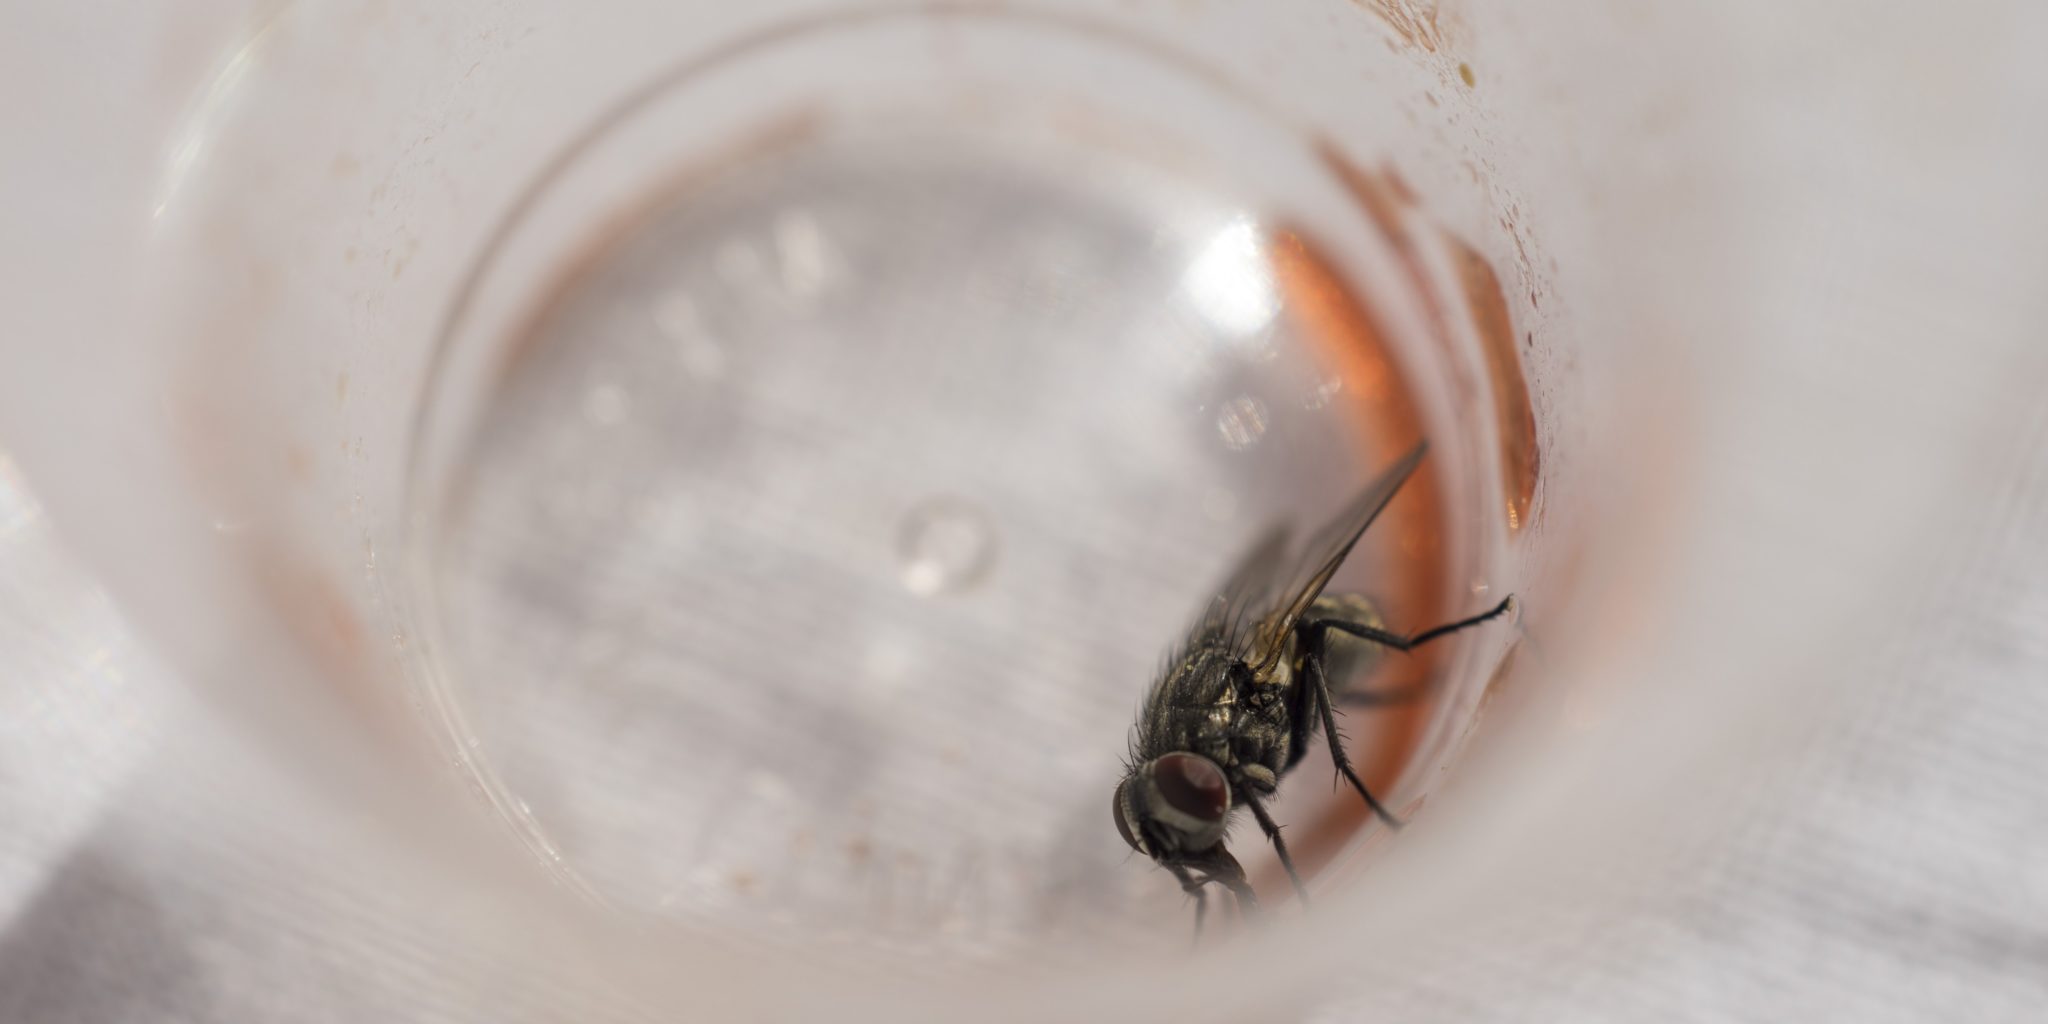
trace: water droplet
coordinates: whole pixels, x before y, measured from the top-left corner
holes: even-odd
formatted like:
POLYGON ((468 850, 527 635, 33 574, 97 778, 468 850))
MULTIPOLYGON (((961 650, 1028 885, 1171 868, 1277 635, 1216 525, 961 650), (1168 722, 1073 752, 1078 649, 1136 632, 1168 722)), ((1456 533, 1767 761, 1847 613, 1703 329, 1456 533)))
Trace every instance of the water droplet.
POLYGON ((723 348, 709 336, 695 300, 688 292, 678 289, 657 300, 653 313, 657 328, 673 343, 676 357, 686 375, 702 380, 717 380, 724 375, 727 355, 723 348))
POLYGON ((588 420, 601 426, 611 426, 622 422, 630 411, 630 400, 624 388, 612 383, 605 383, 592 386, 586 391, 582 400, 582 412, 588 420))
POLYGON ((750 285, 759 280, 763 269, 761 255, 753 246, 744 240, 735 238, 727 241, 720 246, 715 256, 716 272, 727 285, 738 286, 750 285))
POLYGON ((1225 403, 1216 420, 1218 430, 1226 446, 1235 451, 1242 451, 1256 444, 1267 430, 1268 414, 1264 404, 1250 395, 1242 395, 1225 403))
POLYGON ((1343 390, 1344 382, 1341 377, 1332 377, 1317 386, 1304 400, 1303 407, 1310 410, 1319 410, 1327 407, 1333 398, 1343 390))
POLYGON ((837 268, 837 260, 830 241, 814 217, 804 210, 787 210, 778 217, 774 226, 774 236, 781 265, 782 286, 793 298, 806 299, 816 296, 830 284, 837 268))
POLYGON ((942 498, 925 501, 906 514, 900 527, 898 551, 900 580, 913 593, 929 596, 966 589, 985 577, 995 561, 997 538, 993 524, 978 506, 958 499, 942 498))
POLYGON ((1208 243, 1189 268, 1183 286, 1188 299, 1203 320, 1217 330, 1234 337, 1257 335, 1270 324, 1278 312, 1279 298, 1260 227, 1248 220, 1237 218, 1224 227, 1208 243))
POLYGON ((688 291, 678 288, 662 295, 656 300, 652 313, 656 327, 669 339, 679 339, 704 332, 702 316, 695 299, 688 291))

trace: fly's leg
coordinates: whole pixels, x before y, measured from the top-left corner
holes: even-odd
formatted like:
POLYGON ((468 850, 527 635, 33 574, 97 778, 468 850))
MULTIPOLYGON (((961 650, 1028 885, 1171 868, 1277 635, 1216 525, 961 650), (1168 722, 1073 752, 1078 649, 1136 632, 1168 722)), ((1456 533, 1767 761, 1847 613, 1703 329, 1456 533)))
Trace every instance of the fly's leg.
MULTIPOLYGON (((1360 595, 1345 594, 1320 598, 1311 608, 1311 615, 1303 628, 1315 628, 1327 622, 1331 631, 1372 643, 1405 651, 1442 635, 1490 620, 1508 609, 1512 597, 1482 615, 1427 631, 1411 639, 1387 630, 1375 607, 1360 595)), ((1432 681, 1424 680, 1393 689, 1366 691, 1339 690, 1333 680, 1332 693, 1337 705, 1373 707, 1403 704, 1425 697, 1433 688, 1432 681)), ((1342 652, 1327 643, 1324 648, 1326 670, 1335 667, 1341 671, 1342 652)))
POLYGON ((1195 899, 1194 943, 1199 946, 1207 909, 1205 886, 1211 883, 1221 885, 1233 895, 1235 917, 1242 920, 1258 909, 1256 894, 1247 881, 1242 867, 1228 851, 1219 849, 1214 858, 1205 862, 1171 862, 1164 864, 1178 881, 1185 893, 1195 899), (1204 872, 1199 879, 1188 869, 1190 865, 1204 872))
POLYGON ((1179 882, 1184 892, 1195 899, 1195 911, 1193 941, 1199 947, 1206 912, 1206 894, 1204 890, 1205 880, 1198 880, 1184 867, 1176 863, 1169 863, 1165 865, 1179 882))
POLYGON ((1320 619, 1303 624, 1300 628, 1319 651, 1325 633, 1332 631, 1367 640, 1407 652, 1432 640, 1487 622, 1504 614, 1513 607, 1515 598, 1511 595, 1486 612, 1427 630, 1410 637, 1372 626, 1331 618, 1320 619))
POLYGON ((1334 764, 1341 775, 1348 780, 1378 818, 1394 829, 1403 824, 1373 796, 1354 771, 1344 750, 1334 714, 1334 704, 1322 658, 1326 637, 1332 631, 1376 642, 1406 652, 1437 638, 1492 620, 1508 611, 1515 601, 1511 595, 1493 608, 1481 614, 1430 629, 1411 637, 1370 626, 1336 619, 1323 619, 1305 624, 1301 629, 1308 680, 1334 764))
MULTIPOLYGON (((1510 596, 1487 612, 1425 631, 1410 639, 1374 626, 1337 619, 1322 619, 1308 624, 1306 628, 1333 631, 1395 648, 1405 652, 1439 637, 1492 620, 1511 609, 1514 598, 1510 596)), ((1335 696, 1337 703, 1349 706, 1384 706, 1404 703, 1421 698, 1433 687, 1430 681, 1422 681, 1395 689, 1361 692, 1347 692, 1335 696)))
POLYGON ((1310 687, 1309 697, 1314 702, 1322 723, 1327 745, 1337 771, 1352 785, 1376 816, 1391 828, 1399 829, 1404 823, 1388 811, 1373 795, 1354 771, 1345 752, 1332 707, 1332 700, 1322 660, 1322 631, 1315 631, 1305 637, 1304 662, 1307 668, 1307 681, 1310 687))
POLYGON ((1257 896, 1247 880, 1241 864, 1226 850, 1219 847, 1212 862, 1201 865, 1207 874, 1207 880, 1221 885, 1232 893, 1239 917, 1247 917, 1258 908, 1257 896))
POLYGON ((1248 918, 1259 909, 1255 892, 1244 878, 1240 875, 1233 878, 1220 878, 1216 880, 1232 893, 1234 899, 1236 911, 1240 919, 1248 918))
POLYGON ((1256 796, 1247 792, 1245 801, 1262 830, 1273 845, 1277 856, 1291 881, 1304 907, 1308 904, 1308 893, 1296 869, 1282 837, 1280 828, 1256 796))

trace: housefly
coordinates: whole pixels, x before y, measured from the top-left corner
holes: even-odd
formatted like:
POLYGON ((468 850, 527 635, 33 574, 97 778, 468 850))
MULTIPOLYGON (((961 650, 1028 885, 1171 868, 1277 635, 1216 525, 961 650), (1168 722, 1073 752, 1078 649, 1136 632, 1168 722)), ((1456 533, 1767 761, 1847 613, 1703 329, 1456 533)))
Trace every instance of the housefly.
POLYGON ((1307 894, 1266 802, 1320 731, 1337 770, 1378 818, 1397 829, 1401 824, 1364 785, 1350 763, 1338 733, 1329 670, 1335 637, 1348 637, 1404 651, 1501 616, 1513 606, 1512 596, 1480 614, 1408 635, 1388 630, 1360 597, 1322 593, 1359 539, 1416 469, 1427 448, 1420 443, 1373 481, 1292 560, 1285 526, 1270 529, 1243 557, 1147 694, 1134 729, 1131 753, 1113 799, 1114 823, 1126 843, 1170 871, 1195 902, 1197 935, 1206 912, 1205 885, 1218 884, 1230 892, 1242 912, 1257 905, 1244 871, 1225 845, 1226 824, 1239 807, 1249 809, 1305 904, 1307 894))

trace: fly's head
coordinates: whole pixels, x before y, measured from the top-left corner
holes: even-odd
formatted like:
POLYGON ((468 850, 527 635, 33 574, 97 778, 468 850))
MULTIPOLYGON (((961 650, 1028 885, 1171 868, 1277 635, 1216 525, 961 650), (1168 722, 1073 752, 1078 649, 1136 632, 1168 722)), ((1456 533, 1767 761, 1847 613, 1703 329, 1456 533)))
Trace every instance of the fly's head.
POLYGON ((1132 848, 1162 863, 1178 862, 1211 856, 1220 847, 1231 806, 1230 786, 1222 769, 1212 760, 1194 753, 1173 751, 1136 766, 1118 785, 1113 798, 1113 815, 1118 832, 1132 848))

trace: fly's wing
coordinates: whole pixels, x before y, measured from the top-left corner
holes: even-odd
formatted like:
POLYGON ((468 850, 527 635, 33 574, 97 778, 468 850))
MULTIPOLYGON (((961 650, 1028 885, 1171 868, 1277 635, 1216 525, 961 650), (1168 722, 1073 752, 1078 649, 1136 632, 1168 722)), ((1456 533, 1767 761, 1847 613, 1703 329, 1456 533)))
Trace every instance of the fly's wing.
MULTIPOLYGON (((1270 601, 1262 594, 1260 604, 1249 606, 1260 617, 1252 628, 1235 627, 1247 645, 1242 659, 1260 671, 1269 670, 1285 648, 1285 640, 1290 630, 1322 592, 1360 538, 1418 466, 1426 451, 1426 443, 1420 443, 1376 478, 1338 515, 1310 538, 1297 563, 1297 570, 1272 588, 1270 601)), ((1275 564, 1286 564, 1276 557, 1275 564)))
POLYGON ((1278 524, 1265 531, 1240 557, 1231 572, 1213 593, 1192 636, 1197 639, 1223 639, 1228 647, 1249 647, 1259 618, 1281 599, 1291 532, 1285 524, 1278 524))

